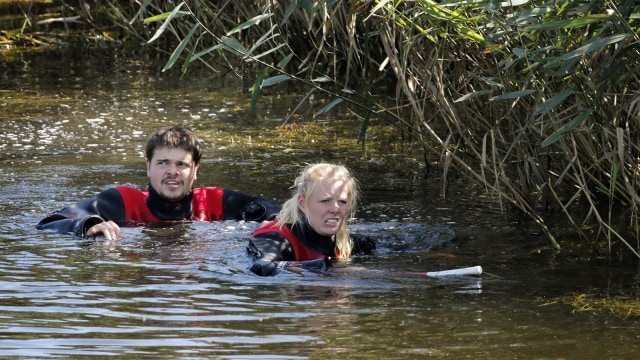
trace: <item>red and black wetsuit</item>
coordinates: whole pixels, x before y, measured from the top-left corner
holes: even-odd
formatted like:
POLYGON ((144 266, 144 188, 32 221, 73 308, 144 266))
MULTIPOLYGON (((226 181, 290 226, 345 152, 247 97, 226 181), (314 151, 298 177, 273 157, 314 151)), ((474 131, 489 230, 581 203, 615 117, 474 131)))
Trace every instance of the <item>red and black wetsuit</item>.
POLYGON ((115 186, 99 193, 94 198, 82 201, 72 206, 56 211, 39 222, 37 228, 43 230, 51 230, 61 233, 66 233, 83 236, 90 227, 98 223, 111 220, 123 227, 130 227, 165 222, 190 220, 205 221, 236 220, 261 221, 273 219, 280 210, 280 205, 261 198, 218 187, 208 187, 194 188, 188 196, 177 202, 168 202, 159 196, 157 192, 149 184, 148 191, 143 191, 127 186, 115 186))
MULTIPOLYGON (((280 270, 289 266, 300 266, 312 269, 326 269, 330 264, 329 260, 340 256, 335 253, 335 238, 318 234, 305 220, 300 224, 293 225, 287 224, 280 229, 277 221, 273 221, 254 231, 247 247, 247 251, 252 255, 254 262, 250 269, 255 275, 268 276, 276 275, 280 270)), ((368 253, 375 248, 375 242, 370 237, 356 236, 351 236, 353 247, 352 253, 368 253)))

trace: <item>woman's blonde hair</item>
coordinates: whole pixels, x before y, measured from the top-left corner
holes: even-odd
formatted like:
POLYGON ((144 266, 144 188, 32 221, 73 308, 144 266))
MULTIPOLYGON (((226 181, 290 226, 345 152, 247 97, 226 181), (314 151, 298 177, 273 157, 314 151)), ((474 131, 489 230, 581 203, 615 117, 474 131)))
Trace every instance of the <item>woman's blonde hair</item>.
POLYGON ((336 240, 335 251, 338 256, 342 258, 349 258, 353 244, 347 230, 347 221, 354 216, 356 211, 359 192, 358 185, 356 180, 345 166, 325 163, 318 163, 306 166, 302 172, 296 179, 292 187, 293 191, 292 197, 284 203, 281 211, 278 217, 278 225, 281 227, 288 223, 293 225, 301 223, 304 219, 303 215, 308 216, 308 214, 303 214, 298 205, 298 196, 301 195, 304 199, 306 203, 317 185, 327 179, 344 181, 345 186, 348 196, 347 202, 348 208, 347 218, 341 225, 336 234, 336 240))

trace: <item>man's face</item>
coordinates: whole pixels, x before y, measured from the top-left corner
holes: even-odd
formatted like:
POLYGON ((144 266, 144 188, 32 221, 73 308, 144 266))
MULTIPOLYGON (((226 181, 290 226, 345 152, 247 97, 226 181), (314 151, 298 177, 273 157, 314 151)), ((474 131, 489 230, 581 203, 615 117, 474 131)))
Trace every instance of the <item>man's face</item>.
POLYGON ((166 200, 173 202, 181 200, 191 191, 193 184, 197 177, 197 171, 199 166, 193 162, 191 153, 179 148, 160 147, 154 150, 154 154, 152 159, 147 159, 147 174, 150 179, 151 186, 155 189, 158 194, 166 200))

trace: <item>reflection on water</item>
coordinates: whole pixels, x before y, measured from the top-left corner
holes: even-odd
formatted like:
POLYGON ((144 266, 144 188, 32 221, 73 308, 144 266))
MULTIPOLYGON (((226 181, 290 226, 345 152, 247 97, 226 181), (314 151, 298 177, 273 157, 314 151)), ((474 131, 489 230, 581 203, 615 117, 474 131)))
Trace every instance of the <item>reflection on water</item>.
POLYGON ((633 275, 616 268, 599 269, 547 252, 547 239, 531 224, 514 214, 502 213, 481 190, 452 177, 447 201, 441 198, 438 177, 422 177, 418 159, 398 153, 363 161, 358 150, 332 150, 332 139, 314 138, 315 148, 294 142, 268 148, 228 140, 239 132, 258 140, 265 121, 275 127, 289 105, 284 94, 271 101, 260 119, 246 111, 247 95, 240 83, 226 78, 181 80, 171 74, 160 73, 149 63, 111 53, 79 53, 26 56, 20 65, 5 63, 0 102, 0 248, 0 353, 17 358, 112 356, 128 358, 244 358, 365 358, 633 358, 638 349, 636 321, 607 314, 573 313, 567 305, 545 302, 555 297, 596 288, 611 289, 637 283, 633 275), (199 173, 199 185, 220 185, 282 201, 289 196, 289 186, 302 163, 319 159, 346 162, 361 181, 364 201, 351 229, 378 239, 379 248, 373 255, 356 257, 321 273, 302 272, 261 279, 247 271, 246 240, 257 224, 240 222, 192 223, 160 228, 127 228, 121 241, 79 239, 35 230, 35 224, 49 212, 88 197, 116 182, 146 187, 142 150, 146 135, 157 126, 180 123, 195 129, 205 142, 205 157, 199 173), (482 264, 484 276, 431 279, 404 273, 455 268, 482 264))
MULTIPOLYGON (((366 271, 374 262, 373 257, 356 258, 353 264, 339 264, 327 273, 291 273, 271 278, 258 278, 247 271, 248 261, 244 248, 249 235, 256 225, 252 223, 222 222, 218 223, 195 223, 160 229, 126 228, 123 240, 109 242, 77 239, 48 233, 39 234, 40 240, 31 244, 7 241, 2 259, 3 270, 0 314, 4 319, 2 332, 13 340, 0 339, 0 348, 13 355, 99 355, 129 353, 173 354, 188 349, 193 356, 200 352, 194 348, 206 347, 205 354, 214 351, 244 354, 244 348, 267 349, 278 344, 290 344, 279 349, 291 348, 291 343, 302 343, 304 347, 324 344, 323 336, 345 336, 351 333, 360 316, 367 313, 373 315, 382 308, 392 307, 385 298, 408 287, 445 287, 449 294, 479 292, 481 278, 459 278, 437 283, 421 278, 410 279, 388 272, 366 271), (358 297, 372 297, 376 300, 359 310, 353 303, 358 297)), ((370 224, 375 231, 367 234, 380 237, 385 228, 370 224)))

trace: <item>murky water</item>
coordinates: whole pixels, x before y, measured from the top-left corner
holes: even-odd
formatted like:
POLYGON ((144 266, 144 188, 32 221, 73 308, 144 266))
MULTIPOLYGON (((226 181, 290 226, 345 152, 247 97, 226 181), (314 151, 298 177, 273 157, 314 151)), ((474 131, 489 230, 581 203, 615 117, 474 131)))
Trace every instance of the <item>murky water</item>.
POLYGON ((296 105, 296 94, 265 96, 259 111, 248 111, 248 86, 230 76, 210 76, 206 72, 187 79, 159 72, 159 66, 144 56, 134 58, 114 52, 78 51, 23 55, 20 62, 0 62, 0 248, 0 354, 6 358, 83 358, 98 357, 194 359, 215 358, 327 359, 498 358, 632 359, 639 348, 640 325, 634 317, 625 319, 609 313, 574 312, 561 298, 598 289, 603 292, 635 294, 638 283, 634 269, 585 263, 567 253, 551 254, 546 237, 528 220, 508 211, 504 213, 481 191, 462 179, 452 179, 447 201, 441 198, 438 174, 424 175, 418 156, 390 147, 382 155, 373 148, 365 161, 357 148, 348 146, 359 130, 354 120, 326 123, 299 116, 294 127, 278 130, 286 111, 296 105), (49 212, 83 199, 116 182, 145 187, 146 181, 142 151, 147 133, 158 127, 176 123, 194 128, 207 145, 197 185, 219 185, 281 201, 287 199, 289 186, 303 163, 320 160, 346 162, 362 183, 364 201, 352 228, 380 239, 377 253, 337 265, 325 274, 293 273, 262 279, 249 273, 244 247, 255 224, 231 222, 190 224, 164 229, 126 228, 122 241, 112 242, 84 240, 35 230, 35 224, 49 212), (481 264, 486 272, 482 277, 428 279, 405 272, 440 270, 481 264), (318 127, 306 137, 300 135, 309 126, 318 127))

